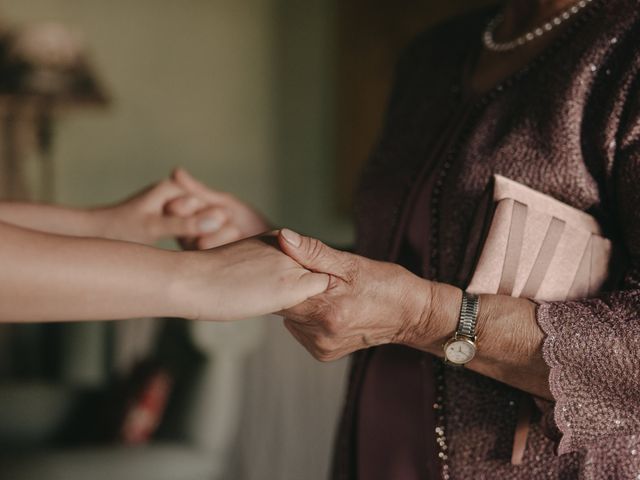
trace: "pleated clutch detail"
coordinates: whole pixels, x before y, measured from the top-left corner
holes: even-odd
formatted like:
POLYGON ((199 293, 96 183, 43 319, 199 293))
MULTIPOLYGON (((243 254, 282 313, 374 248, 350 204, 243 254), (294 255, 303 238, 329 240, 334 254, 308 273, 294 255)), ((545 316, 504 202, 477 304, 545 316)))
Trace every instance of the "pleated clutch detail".
POLYGON ((477 245, 468 252, 463 264, 463 274, 469 280, 467 290, 475 294, 494 293, 545 301, 564 300, 588 297, 598 292, 608 277, 612 248, 611 241, 603 236, 599 224, 593 216, 519 183, 495 174, 492 185, 478 211, 472 231, 470 245, 477 245))

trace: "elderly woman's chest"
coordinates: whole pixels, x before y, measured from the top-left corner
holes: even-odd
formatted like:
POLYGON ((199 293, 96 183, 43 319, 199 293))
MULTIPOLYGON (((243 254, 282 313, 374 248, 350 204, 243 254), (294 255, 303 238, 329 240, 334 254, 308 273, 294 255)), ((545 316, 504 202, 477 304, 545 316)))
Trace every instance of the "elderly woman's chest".
POLYGON ((529 102, 507 101, 488 103, 466 119, 468 124, 452 142, 449 151, 443 154, 446 159, 432 174, 440 178, 436 182, 439 186, 430 201, 437 202, 438 215, 437 236, 441 255, 440 264, 443 280, 452 280, 467 246, 468 234, 479 200, 495 173, 522 183, 579 209, 602 215, 603 191, 606 180, 594 165, 604 163, 600 148, 591 141, 591 136, 579 110, 553 108, 549 102, 536 102, 535 98, 529 102))
POLYGON ((510 96, 482 104, 463 102, 453 106, 450 99, 444 98, 395 118, 395 122, 384 137, 363 180, 359 204, 376 205, 375 216, 359 215, 360 235, 367 237, 378 235, 377 241, 361 242, 367 255, 384 258, 391 252, 394 239, 403 234, 403 217, 408 217, 407 209, 430 211, 430 228, 439 230, 432 237, 439 243, 441 280, 452 280, 464 251, 467 234, 478 202, 493 175, 499 174, 525 184, 584 210, 600 203, 599 181, 587 165, 585 147, 579 114, 570 110, 553 110, 553 106, 530 97, 530 102, 521 102, 517 91, 510 96), (430 183, 432 194, 428 196, 415 194, 430 183), (412 198, 418 198, 429 205, 412 205, 412 198))

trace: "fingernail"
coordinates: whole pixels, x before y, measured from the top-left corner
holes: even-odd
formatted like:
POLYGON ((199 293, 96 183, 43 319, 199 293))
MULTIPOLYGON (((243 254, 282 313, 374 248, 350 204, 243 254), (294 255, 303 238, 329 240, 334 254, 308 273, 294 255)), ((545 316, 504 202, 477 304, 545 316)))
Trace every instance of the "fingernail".
POLYGON ((208 218, 201 221, 198 226, 201 232, 210 233, 214 232, 219 230, 221 226, 220 220, 216 218, 208 218))
POLYGON ((302 238, 299 234, 291 230, 287 229, 282 229, 281 233, 283 237, 288 243, 297 248, 301 245, 302 238))

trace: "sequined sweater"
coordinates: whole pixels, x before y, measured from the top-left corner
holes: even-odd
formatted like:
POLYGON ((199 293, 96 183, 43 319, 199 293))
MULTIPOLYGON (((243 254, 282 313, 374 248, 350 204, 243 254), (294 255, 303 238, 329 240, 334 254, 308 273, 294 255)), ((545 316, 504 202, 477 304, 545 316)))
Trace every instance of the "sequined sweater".
MULTIPOLYGON (((356 206, 359 254, 380 260, 396 261, 405 210, 422 171, 441 176, 431 202, 431 248, 435 279, 463 287, 457 277, 475 207, 492 174, 499 173, 594 215, 615 244, 622 259, 622 274, 595 298, 541 304, 537 309, 537 320, 544 333, 543 356, 550 369, 549 381, 554 402, 535 401, 538 408, 532 422, 522 465, 513 466, 510 459, 518 403, 524 394, 509 386, 467 370, 447 369, 445 379, 446 424, 450 473, 453 479, 640 479, 640 9, 637 0, 597 0, 536 60, 479 98, 467 99, 459 92, 468 53, 479 46, 480 33, 493 13, 484 11, 457 18, 420 35, 399 59, 395 84, 379 143, 363 173, 356 206), (455 115, 460 127, 444 131, 442 125, 455 115), (445 138, 444 148, 435 147, 445 138)), ((359 479, 356 462, 358 405, 370 350, 354 354, 349 386, 335 451, 333 476, 334 480, 359 479)))

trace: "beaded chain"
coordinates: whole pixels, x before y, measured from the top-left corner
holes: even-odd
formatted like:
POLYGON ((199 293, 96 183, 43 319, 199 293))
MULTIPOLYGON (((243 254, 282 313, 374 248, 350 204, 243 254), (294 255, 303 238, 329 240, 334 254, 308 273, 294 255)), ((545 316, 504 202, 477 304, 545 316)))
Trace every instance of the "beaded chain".
MULTIPOLYGON (((450 454, 447 441, 446 416, 445 404, 446 386, 445 378, 446 368, 444 362, 438 358, 433 358, 436 383, 436 400, 433 406, 435 414, 435 432, 438 449, 438 456, 441 462, 441 474, 443 480, 451 480, 451 470, 448 462, 450 454)), ((430 279, 437 280, 439 271, 438 267, 440 256, 439 242, 440 220, 440 211, 443 186, 458 152, 454 146, 448 153, 444 162, 441 167, 432 192, 431 201, 430 263, 429 269, 430 279)), ((569 35, 590 17, 582 16, 570 28, 566 30, 565 34, 543 53, 534 59, 529 65, 505 80, 483 95, 473 106, 471 116, 480 112, 490 101, 539 64, 543 63, 549 55, 563 44, 563 39, 569 35)), ((579 11, 589 4, 593 3, 592 14, 596 5, 603 4, 598 0, 585 0, 578 2, 579 11)), ((466 127, 460 132, 460 137, 464 137, 468 134, 472 123, 468 117, 465 121, 466 127)), ((459 95, 461 91, 460 86, 453 86, 452 91, 459 95)), ((496 25, 491 28, 491 22, 486 30, 492 30, 496 25)), ((462 141, 459 137, 457 144, 459 146, 462 141)), ((571 14, 577 13, 570 9, 571 14)), ((616 39, 611 42, 615 43, 616 39)))
POLYGON ((513 50, 530 42, 557 28, 589 5, 594 0, 580 0, 574 5, 562 12, 560 14, 534 29, 521 35, 513 40, 506 42, 495 42, 495 29, 501 24, 504 19, 503 14, 499 14, 494 19, 490 21, 482 35, 483 44, 488 50, 496 52, 504 52, 513 50))
MULTIPOLYGON (((448 450, 446 433, 445 402, 444 404, 445 386, 445 365, 439 358, 435 357, 434 361, 436 384, 436 400, 433 406, 436 421, 435 426, 436 442, 438 446, 438 456, 441 462, 441 472, 443 480, 450 480, 450 471, 448 463, 448 450)), ((438 247, 439 243, 439 220, 440 202, 443 184, 448 173, 451 167, 454 153, 450 152, 440 170, 433 189, 431 201, 432 212, 431 218, 430 279, 436 279, 438 272, 439 251, 438 247)))

